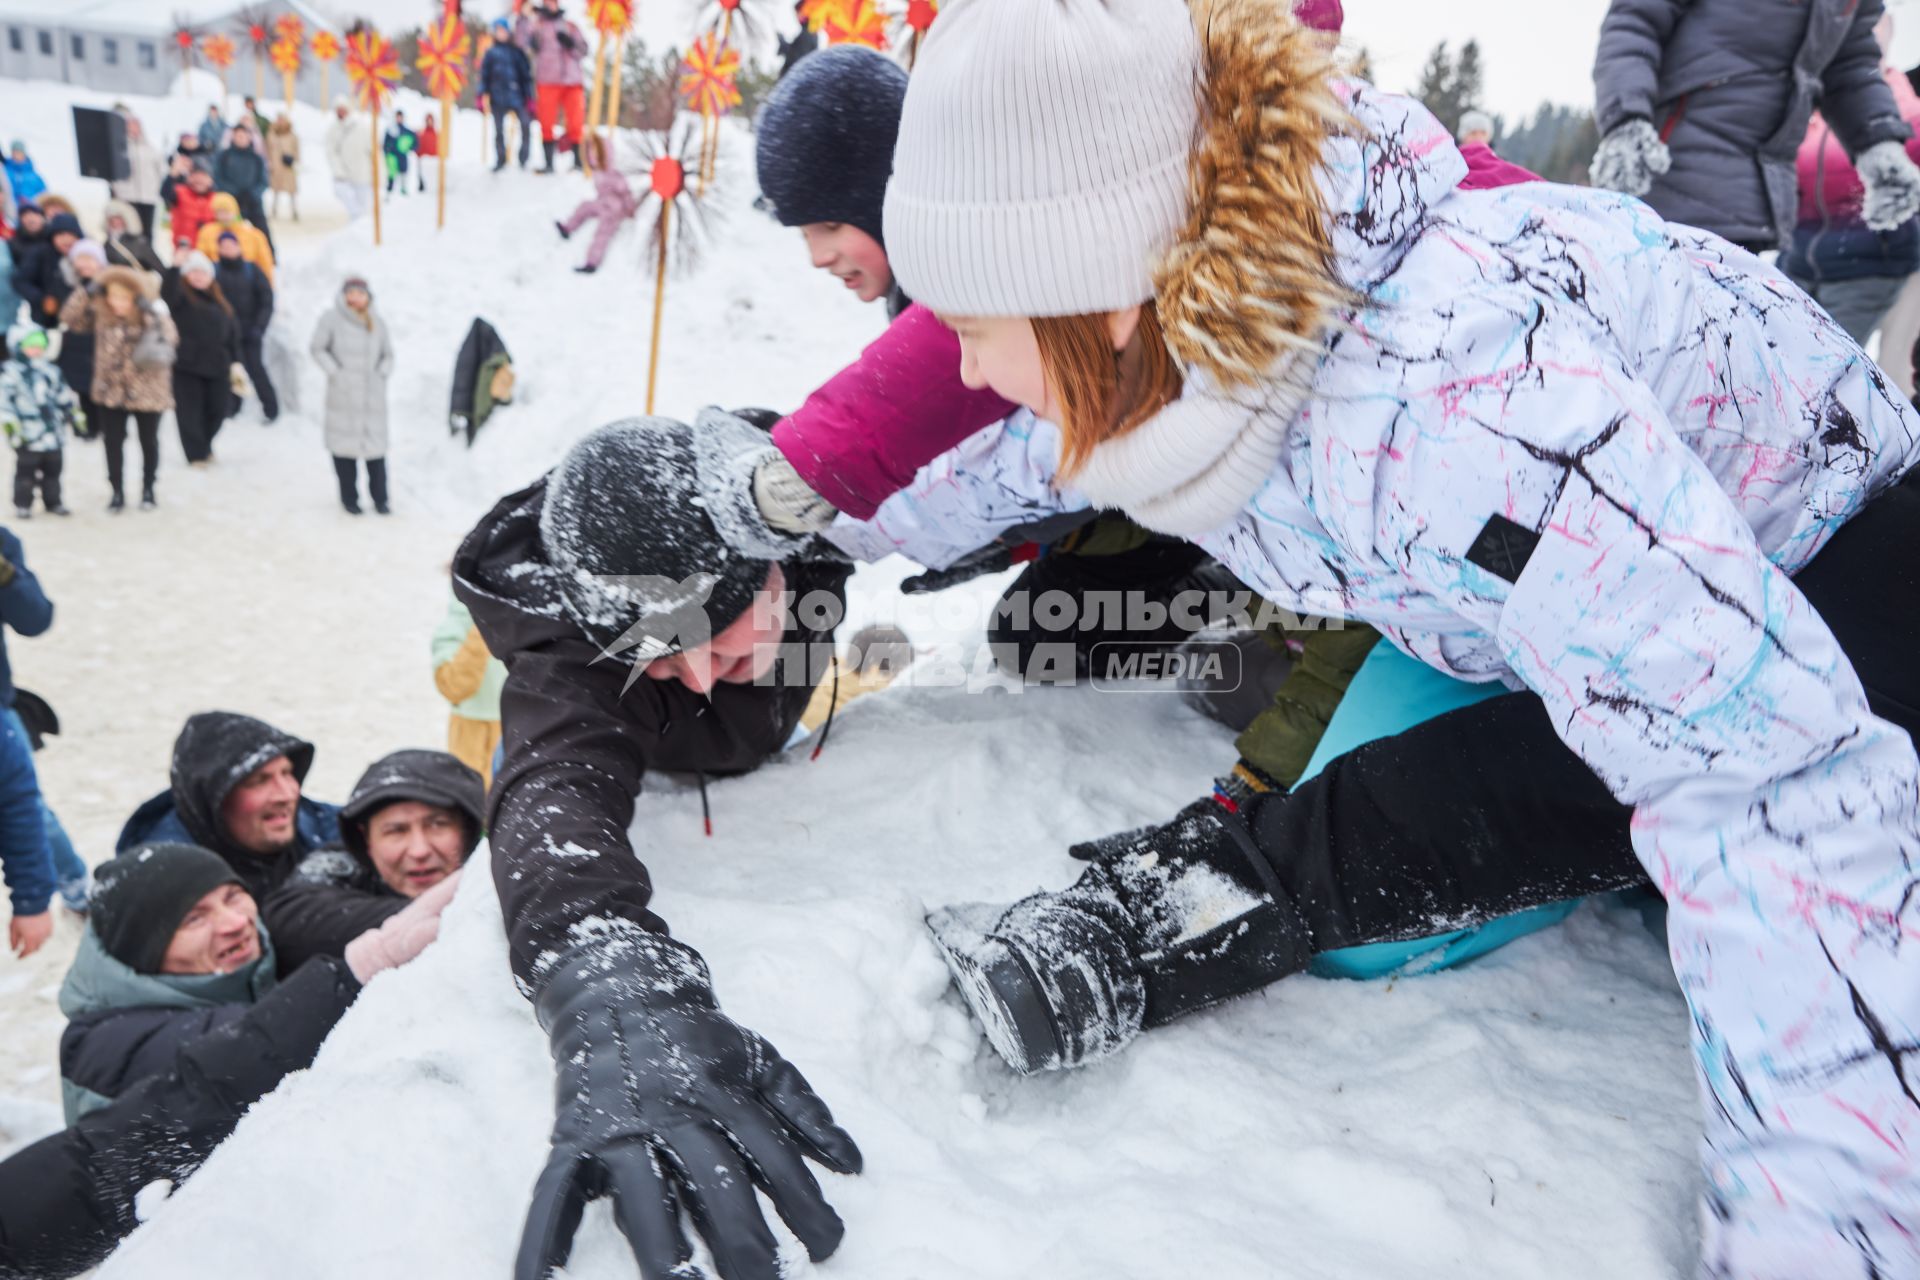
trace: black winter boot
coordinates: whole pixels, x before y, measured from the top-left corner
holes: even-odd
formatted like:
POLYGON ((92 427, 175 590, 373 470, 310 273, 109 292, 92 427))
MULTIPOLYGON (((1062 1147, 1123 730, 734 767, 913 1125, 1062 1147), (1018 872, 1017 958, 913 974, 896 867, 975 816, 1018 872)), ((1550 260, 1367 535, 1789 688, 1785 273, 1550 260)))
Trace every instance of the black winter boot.
POLYGON ((557 231, 563 241, 569 240, 572 233, 562 221, 556 220, 554 224, 557 231))
POLYGON ((113 487, 108 508, 109 512, 117 514, 125 510, 125 504, 124 491, 118 487, 113 487))
POLYGON ((535 172, 548 176, 554 172, 555 144, 543 139, 542 146, 544 161, 543 167, 535 172))
POLYGON ((1003 1058, 1020 1073, 1080 1065, 1118 1051, 1138 1033, 1304 969, 1313 952, 1309 931, 1238 815, 1219 799, 1209 796, 1166 823, 1074 847, 1073 854, 1094 864, 1068 889, 1034 895, 1005 908, 973 903, 937 910, 927 920, 964 997, 1003 1058))
POLYGON ((154 510, 157 506, 154 487, 152 483, 148 483, 143 486, 140 508, 144 510, 154 510))

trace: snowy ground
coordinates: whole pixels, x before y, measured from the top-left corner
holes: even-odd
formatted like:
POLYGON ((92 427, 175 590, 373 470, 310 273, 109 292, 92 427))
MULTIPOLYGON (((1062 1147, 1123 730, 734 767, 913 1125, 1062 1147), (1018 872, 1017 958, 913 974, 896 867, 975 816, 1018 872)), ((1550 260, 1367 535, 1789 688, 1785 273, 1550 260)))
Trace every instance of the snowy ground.
MULTIPOLYGON (((1020 1080, 997 1064, 963 1014, 919 922, 925 906, 1069 881, 1068 842, 1171 814, 1232 759, 1227 736, 1166 696, 973 692, 899 688, 854 704, 818 762, 801 754, 712 789, 716 835, 700 836, 697 797, 662 779, 639 809, 664 915, 711 960, 724 1006, 794 1057, 865 1148, 866 1175, 826 1181, 850 1231, 822 1278, 983 1277, 1676 1277, 1692 1262, 1696 1110, 1682 1005, 1660 949, 1635 912, 1595 907, 1464 972, 1372 985, 1300 979, 1147 1037, 1117 1060, 1071 1075, 1020 1080)), ((55 701, 67 731, 41 759, 49 793, 91 861, 103 858, 126 810, 164 784, 168 745, 185 713, 221 705, 258 713, 320 744, 310 792, 337 800, 364 764, 389 748, 439 742, 443 719, 425 657, 455 539, 498 493, 533 476, 590 427, 640 407, 649 292, 630 233, 598 276, 581 278, 549 225, 585 193, 579 180, 484 174, 470 116, 456 125, 451 227, 435 233, 430 198, 398 203, 376 252, 366 222, 342 230, 319 156, 323 117, 303 109, 305 222, 277 226, 285 256, 277 338, 290 349, 298 408, 270 430, 249 415, 226 428, 214 470, 188 473, 170 441, 158 513, 108 518, 96 449, 70 445, 74 519, 19 528, 60 611, 53 632, 9 646, 19 680, 55 701), (367 271, 400 350, 392 396, 396 517, 354 520, 338 512, 315 418, 321 381, 300 355, 316 316, 346 269, 367 271), (445 438, 447 383, 460 338, 476 313, 493 320, 516 357, 523 395, 467 450, 445 438)), ((546 1043, 511 984, 490 881, 468 876, 436 948, 370 987, 315 1063, 255 1109, 221 1150, 100 1272, 111 1280, 259 1274, 263 1257, 286 1279, 505 1275, 552 1114, 546 1043)), ((882 318, 806 268, 798 238, 748 209, 750 138, 732 136, 722 249, 670 287, 660 410, 685 417, 703 403, 790 405, 878 331, 882 318)), ((76 936, 68 922, 31 964, 0 960, 0 1147, 57 1123, 53 993, 76 936)), ((0 82, 0 109, 36 149, 51 184, 80 194, 55 88, 0 82)), ((626 1278, 636 1271, 606 1211, 596 1206, 582 1228, 570 1276, 626 1278)), ((971 635, 979 589, 906 624, 922 644, 971 635)), ((863 573, 854 621, 887 611, 898 565, 863 573)), ((157 136, 205 110, 183 97, 136 104, 157 136)))

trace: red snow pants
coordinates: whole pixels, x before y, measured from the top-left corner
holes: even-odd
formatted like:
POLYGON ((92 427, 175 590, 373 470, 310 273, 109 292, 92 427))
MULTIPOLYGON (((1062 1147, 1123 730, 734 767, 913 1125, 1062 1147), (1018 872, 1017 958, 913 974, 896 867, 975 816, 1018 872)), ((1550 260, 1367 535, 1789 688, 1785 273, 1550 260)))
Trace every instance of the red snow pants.
POLYGON ((536 91, 536 114, 545 140, 566 147, 574 146, 584 137, 584 93, 582 85, 567 85, 544 83, 538 85, 536 91), (563 111, 565 118, 565 133, 557 139, 554 129, 556 119, 563 111))

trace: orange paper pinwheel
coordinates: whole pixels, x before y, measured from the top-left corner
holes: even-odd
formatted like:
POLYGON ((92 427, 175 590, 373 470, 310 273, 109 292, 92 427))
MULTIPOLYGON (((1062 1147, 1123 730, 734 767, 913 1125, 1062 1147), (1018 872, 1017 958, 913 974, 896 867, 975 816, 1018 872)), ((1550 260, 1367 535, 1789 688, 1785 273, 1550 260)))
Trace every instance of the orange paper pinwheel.
POLYGON ((220 70, 229 69, 234 62, 237 50, 233 40, 223 35, 214 34, 204 37, 201 43, 201 52, 211 66, 220 70))
POLYGON ((277 41, 290 41, 296 44, 304 43, 305 37, 305 24, 296 14, 287 13, 275 20, 273 26, 277 41))
POLYGON ((341 45, 339 40, 333 33, 323 30, 315 32, 311 39, 310 46, 315 58, 322 62, 331 62, 341 55, 341 45))
POLYGON ((719 116, 743 101, 736 82, 741 60, 738 51, 719 42, 718 37, 710 33, 697 39, 683 60, 679 92, 688 109, 703 116, 719 116))
POLYGON ((459 17, 445 17, 425 30, 420 37, 416 66, 426 79, 430 94, 438 98, 457 97, 465 83, 467 60, 471 50, 471 37, 459 17))
POLYGON ((632 0, 588 0, 587 10, 590 21, 597 31, 610 36, 620 36, 629 29, 632 19, 632 0))
POLYGON ((302 60, 302 43, 297 40, 290 40, 283 37, 275 40, 270 49, 270 60, 275 69, 285 74, 291 74, 298 71, 302 60))
POLYGON ((375 31, 368 29, 350 36, 347 43, 346 71, 361 106, 377 113, 402 76, 395 47, 375 31))

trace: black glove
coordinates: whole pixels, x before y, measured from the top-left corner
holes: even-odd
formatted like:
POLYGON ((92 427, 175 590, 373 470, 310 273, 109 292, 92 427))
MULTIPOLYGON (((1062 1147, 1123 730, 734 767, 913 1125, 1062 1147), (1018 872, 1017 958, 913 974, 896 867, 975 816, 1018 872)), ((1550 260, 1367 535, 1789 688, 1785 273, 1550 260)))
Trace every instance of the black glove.
POLYGON ((765 432, 770 432, 786 415, 767 408, 757 407, 735 408, 729 412, 734 416, 765 432))
POLYGON ((967 554, 943 569, 925 571, 901 581, 900 590, 908 594, 921 594, 941 591, 979 577, 1003 571, 1018 562, 1015 558, 1018 546, 1000 543, 994 543, 967 554))
POLYGON ((557 34, 557 39, 562 49, 570 53, 575 52, 579 44, 568 30, 562 29, 557 34))
POLYGON ((764 1191, 816 1262, 834 1252, 845 1230, 802 1157, 847 1175, 861 1171, 862 1155, 801 1075, 766 1040, 730 1021, 716 1006, 706 965, 696 952, 664 936, 635 929, 577 947, 562 957, 535 1003, 539 1020, 549 1031, 556 1070, 556 1118, 550 1159, 534 1190, 515 1269, 516 1280, 541 1280, 566 1262, 586 1202, 611 1194, 616 1220, 634 1250, 644 1280, 677 1280, 696 1275, 678 1214, 686 1208, 712 1253, 723 1280, 778 1280, 777 1244, 760 1211, 754 1188, 764 1191))

